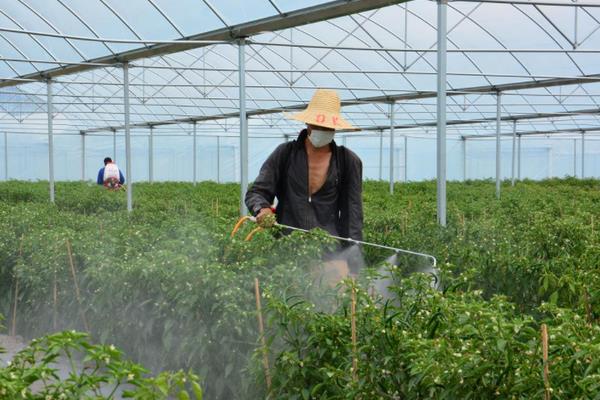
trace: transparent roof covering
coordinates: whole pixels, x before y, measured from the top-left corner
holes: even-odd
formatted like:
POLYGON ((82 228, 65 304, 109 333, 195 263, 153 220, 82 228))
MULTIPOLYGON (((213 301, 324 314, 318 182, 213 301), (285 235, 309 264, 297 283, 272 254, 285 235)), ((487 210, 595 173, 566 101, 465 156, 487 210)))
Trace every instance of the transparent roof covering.
MULTIPOLYGON (((237 35, 245 35, 246 99, 251 134, 274 135, 294 134, 299 125, 286 119, 282 112, 302 108, 318 87, 335 88, 345 104, 344 115, 365 134, 390 128, 389 102, 394 100, 396 128, 419 134, 434 134, 436 119, 436 2, 423 0, 406 1, 228 0, 126 0, 7 0, 0 10, 0 130, 15 133, 46 133, 46 77, 52 77, 53 107, 56 117, 54 129, 56 134, 78 134, 82 131, 108 133, 123 126, 124 114, 122 61, 129 61, 131 122, 134 126, 164 125, 162 132, 188 130, 192 121, 198 121, 198 130, 219 133, 238 125, 239 104, 237 35)), ((465 136, 494 134, 499 90, 504 131, 512 132, 514 122, 521 133, 571 133, 600 130, 600 2, 540 1, 517 0, 471 1, 450 1, 448 7, 448 134, 465 136)))

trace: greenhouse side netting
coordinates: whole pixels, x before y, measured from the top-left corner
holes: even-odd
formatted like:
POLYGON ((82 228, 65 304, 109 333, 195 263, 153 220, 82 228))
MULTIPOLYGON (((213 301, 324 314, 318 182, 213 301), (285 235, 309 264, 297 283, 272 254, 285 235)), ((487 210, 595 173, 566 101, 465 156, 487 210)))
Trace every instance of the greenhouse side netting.
MULTIPOLYGON (((600 138, 586 136, 584 147, 585 153, 582 176, 582 138, 542 137, 521 137, 519 158, 518 140, 515 141, 514 179, 544 180, 549 178, 571 176, 600 179, 600 138)), ((47 137, 41 135, 8 134, 8 163, 5 162, 6 152, 4 145, 0 146, 0 175, 1 179, 34 180, 48 180, 48 150, 47 137)), ((197 136, 196 181, 238 182, 240 177, 239 156, 239 139, 231 136, 219 136, 215 133, 211 136, 197 136)), ((479 179, 493 179, 495 175, 495 138, 473 138, 466 141, 456 138, 448 138, 447 147, 448 180, 479 179)), ((193 181, 193 138, 190 131, 179 134, 160 135, 160 129, 155 129, 153 159, 153 181, 193 181)), ((436 175, 435 138, 413 135, 397 135, 394 140, 393 173, 395 182, 433 180, 436 175)), ((368 180, 390 180, 390 134, 372 132, 358 136, 340 136, 337 142, 348 147, 359 155, 363 162, 363 179, 368 180)), ((105 156, 113 157, 121 168, 125 168, 124 135, 86 135, 84 178, 93 182, 105 156)), ((73 135, 58 135, 54 138, 56 180, 82 180, 82 156, 81 137, 73 135)), ((132 175, 134 181, 150 181, 149 138, 145 130, 132 133, 132 175)), ((261 136, 249 138, 249 178, 256 177, 262 164, 268 156, 285 138, 261 136)), ((503 137, 501 141, 501 170, 503 179, 512 179, 513 145, 511 137, 503 137)))

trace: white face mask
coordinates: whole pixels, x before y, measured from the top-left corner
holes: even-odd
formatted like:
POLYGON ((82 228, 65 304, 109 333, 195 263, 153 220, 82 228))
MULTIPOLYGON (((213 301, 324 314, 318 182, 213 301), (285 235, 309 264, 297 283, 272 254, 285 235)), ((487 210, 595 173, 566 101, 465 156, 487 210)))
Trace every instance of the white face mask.
POLYGON ((310 135, 308 137, 310 141, 313 145, 318 148, 322 147, 331 143, 334 137, 335 131, 327 131, 315 129, 313 128, 310 135))

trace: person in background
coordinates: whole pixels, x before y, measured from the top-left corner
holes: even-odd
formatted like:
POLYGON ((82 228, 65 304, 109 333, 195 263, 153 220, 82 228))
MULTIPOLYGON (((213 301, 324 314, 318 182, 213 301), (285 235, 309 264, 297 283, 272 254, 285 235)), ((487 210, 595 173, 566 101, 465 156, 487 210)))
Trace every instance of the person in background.
MULTIPOLYGON (((256 218, 259 225, 263 227, 272 227, 275 222, 303 229, 321 228, 333 235, 362 241, 363 216, 362 195, 362 162, 356 154, 343 146, 339 146, 333 141, 336 130, 358 130, 340 116, 341 103, 339 97, 334 90, 317 89, 306 110, 289 117, 307 124, 296 140, 279 145, 263 164, 258 176, 245 195, 245 202, 249 210, 256 218), (272 207, 275 197, 278 201, 275 213, 272 207)), ((323 277, 332 286, 349 275, 348 259, 331 255, 324 264, 323 277)))
POLYGON ((119 190, 124 183, 125 179, 122 173, 116 164, 112 160, 109 156, 104 159, 104 167, 99 170, 97 178, 97 184, 102 185, 111 190, 119 190))

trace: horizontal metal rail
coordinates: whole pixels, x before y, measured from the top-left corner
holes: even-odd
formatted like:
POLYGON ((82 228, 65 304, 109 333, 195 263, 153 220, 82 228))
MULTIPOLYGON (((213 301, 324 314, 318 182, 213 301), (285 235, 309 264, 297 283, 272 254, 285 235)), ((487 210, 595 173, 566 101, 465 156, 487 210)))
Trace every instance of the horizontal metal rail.
POLYGON ((560 0, 556 2, 549 1, 531 0, 450 0, 450 2, 455 3, 463 2, 476 3, 490 3, 512 5, 519 5, 542 6, 572 7, 600 7, 600 3, 596 2, 572 1, 564 0, 560 0))
MULTIPOLYGON (((549 49, 517 48, 513 49, 505 48, 467 48, 463 49, 447 49, 447 53, 584 53, 588 52, 593 53, 599 53, 600 49, 549 49)), ((434 53, 438 50, 430 48, 398 48, 376 47, 377 48, 354 46, 335 46, 335 50, 358 51, 385 52, 416 53, 434 53)), ((331 49, 333 46, 311 44, 276 42, 263 42, 250 40, 246 43, 250 45, 258 45, 262 46, 302 48, 311 49, 331 49)))

